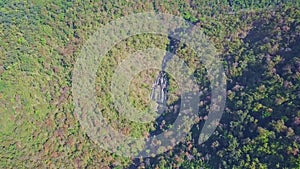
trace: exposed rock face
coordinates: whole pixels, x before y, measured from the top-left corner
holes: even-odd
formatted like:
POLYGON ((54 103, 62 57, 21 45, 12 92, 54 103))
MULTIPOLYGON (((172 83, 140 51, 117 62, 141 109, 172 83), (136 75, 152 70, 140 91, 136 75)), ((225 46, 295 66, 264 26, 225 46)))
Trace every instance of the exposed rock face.
POLYGON ((151 95, 151 99, 157 102, 157 103, 165 105, 167 100, 167 95, 169 83, 166 74, 166 72, 162 71, 160 71, 160 72, 152 87, 151 95))

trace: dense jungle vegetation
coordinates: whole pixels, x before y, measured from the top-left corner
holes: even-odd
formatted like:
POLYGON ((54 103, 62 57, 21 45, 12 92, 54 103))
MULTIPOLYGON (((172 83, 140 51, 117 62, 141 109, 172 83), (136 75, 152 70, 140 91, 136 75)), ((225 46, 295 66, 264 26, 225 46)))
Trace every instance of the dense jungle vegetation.
MULTIPOLYGON (((112 0, 103 1, 69 0, 0 0, 0 168, 163 168, 198 168, 287 168, 300 168, 300 8, 298 0, 262 0, 258 1, 234 0, 164 0, 160 1, 112 0), (201 99, 198 123, 194 125, 186 140, 165 153, 149 158, 134 159, 117 155, 101 148, 91 140, 74 114, 74 106, 72 92, 72 70, 82 47, 92 34, 104 25, 123 16, 143 12, 159 12, 177 15, 197 24, 216 47, 223 63, 227 79, 227 91, 226 106, 218 127, 212 136, 201 145, 197 145, 197 136, 206 118, 210 104, 210 90, 206 72, 196 55, 184 44, 180 43, 175 53, 190 66, 197 68, 194 73, 205 96, 201 99)), ((137 50, 151 48, 167 49, 170 42, 167 36, 148 34, 143 34, 130 37, 116 45, 107 53, 98 69, 96 82, 97 100, 104 115, 114 127, 131 136, 142 137, 159 127, 156 121, 152 123, 142 123, 130 122, 123 117, 111 106, 112 99, 109 93, 110 81, 114 70, 121 60, 137 50)), ((130 92, 130 100, 132 105, 141 110, 146 109, 152 84, 159 70, 151 70, 140 72, 131 83, 130 92)), ((178 85, 171 77, 170 82, 170 105, 178 99, 177 94, 178 85)))

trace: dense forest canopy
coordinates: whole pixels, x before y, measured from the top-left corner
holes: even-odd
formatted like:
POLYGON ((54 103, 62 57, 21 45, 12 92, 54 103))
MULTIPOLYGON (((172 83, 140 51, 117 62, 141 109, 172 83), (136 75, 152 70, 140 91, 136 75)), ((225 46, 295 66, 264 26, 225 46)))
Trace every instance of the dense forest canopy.
MULTIPOLYGON (((120 0, 99 1, 59 0, 33 1, 0 0, 0 7, 0 168, 176 168, 300 168, 300 8, 300 1, 296 0, 255 1, 235 0, 212 0, 140 1, 120 0), (99 109, 114 128, 119 130, 125 135, 142 138, 163 131, 172 126, 176 114, 166 115, 159 119, 150 123, 139 123, 126 119, 112 106, 113 98, 110 93, 110 87, 114 71, 121 61, 136 51, 149 48, 157 48, 173 52, 189 66, 195 69, 193 74, 202 94, 200 98, 198 118, 184 141, 162 154, 146 158, 132 158, 121 156, 103 149, 91 139, 74 114, 75 108, 72 91, 72 71, 83 47, 88 39, 100 28, 112 21, 128 15, 143 12, 166 13, 182 17, 203 31, 218 52, 227 77, 226 102, 224 112, 216 130, 208 140, 202 144, 198 144, 199 133, 207 119, 211 100, 211 90, 206 68, 192 49, 187 45, 179 41, 174 51, 169 44, 173 41, 168 36, 153 34, 143 34, 132 36, 112 47, 103 59, 96 73, 95 88, 99 109)), ((156 68, 138 73, 130 83, 129 102, 139 110, 148 109, 151 86, 159 72, 156 68)), ((169 75, 168 104, 174 107, 180 98, 179 86, 173 76, 169 75)))

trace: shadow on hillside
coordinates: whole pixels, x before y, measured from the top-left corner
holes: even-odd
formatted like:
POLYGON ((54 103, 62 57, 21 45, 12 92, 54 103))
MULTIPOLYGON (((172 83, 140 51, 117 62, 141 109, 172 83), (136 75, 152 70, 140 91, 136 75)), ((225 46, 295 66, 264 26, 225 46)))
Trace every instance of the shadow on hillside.
MULTIPOLYGON (((299 34, 296 34, 294 28, 291 27, 290 31, 283 34, 283 40, 277 39, 278 35, 274 33, 274 28, 278 26, 275 20, 266 18, 255 21, 253 27, 248 34, 243 40, 245 44, 247 43, 248 45, 246 50, 253 50, 256 56, 256 60, 251 62, 242 72, 242 75, 237 77, 228 77, 232 79, 228 82, 227 89, 232 91, 241 98, 245 95, 249 95, 258 90, 258 89, 263 83, 267 89, 266 90, 266 97, 255 101, 263 104, 273 109, 273 113, 268 116, 263 116, 263 112, 252 112, 252 110, 240 107, 236 107, 237 101, 242 101, 244 105, 250 101, 246 100, 227 100, 226 107, 229 109, 224 112, 221 122, 221 126, 218 130, 220 133, 231 130, 230 123, 235 121, 241 123, 242 128, 232 132, 239 142, 247 138, 254 139, 257 135, 257 127, 269 128, 270 121, 282 119, 283 116, 292 117, 287 120, 287 126, 292 126, 294 117, 292 113, 299 110, 300 100, 300 93, 292 100, 283 101, 280 105, 276 100, 276 95, 285 95, 286 92, 293 93, 297 92, 297 87, 290 87, 284 84, 286 80, 294 84, 298 83, 290 76, 300 72, 300 61, 299 57, 300 49, 300 38, 299 34), (276 53, 271 54, 271 59, 277 55, 281 56, 284 59, 274 67, 275 72, 274 76, 271 75, 268 66, 268 54, 263 52, 260 47, 270 41, 270 39, 273 39, 285 47, 280 48, 276 53), (234 113, 239 110, 246 111, 253 117, 258 120, 258 123, 250 122, 244 123, 239 121, 240 118, 238 114, 234 113), (276 81, 277 75, 284 81, 283 86, 280 80, 276 81), (286 111, 286 115, 282 113, 286 111)), ((226 149, 231 144, 227 141, 225 136, 220 136, 214 135, 203 144, 198 146, 197 141, 204 123, 194 124, 192 131, 192 143, 205 158, 203 159, 210 159, 214 167, 218 168, 220 164, 220 158, 216 155, 218 151, 226 149), (216 148, 211 145, 216 141, 218 141, 220 145, 216 148)), ((143 163, 147 168, 157 164, 160 158, 164 158, 166 156, 168 160, 173 157, 177 153, 184 149, 185 152, 185 143, 181 143, 174 148, 172 157, 166 153, 157 156, 153 158, 145 158, 143 163)), ((135 159, 129 168, 136 168, 141 164, 139 159, 135 159)), ((233 57, 226 60, 229 64, 229 68, 234 61, 234 57, 233 57)), ((208 113, 206 109, 201 109, 202 114, 208 113)), ((151 134, 155 135, 160 133, 163 131, 158 131, 151 134)), ((176 115, 171 118, 171 125, 176 115)), ((180 103, 180 99, 176 104, 180 103)))

